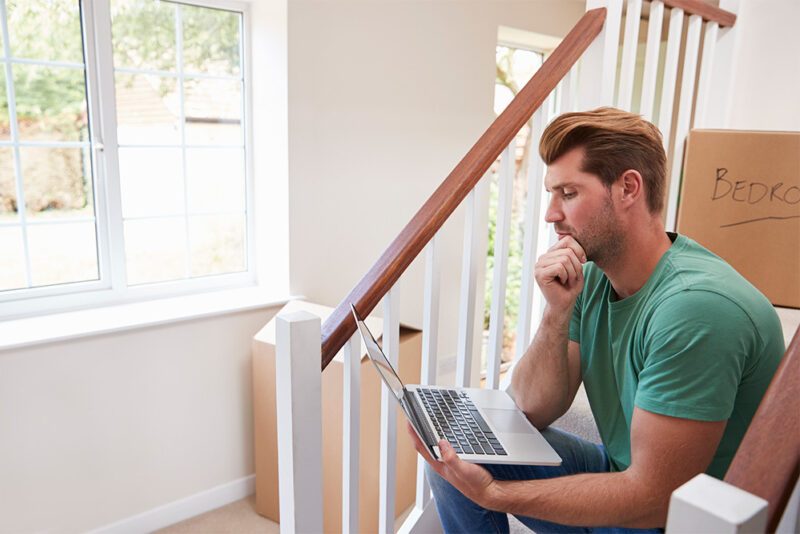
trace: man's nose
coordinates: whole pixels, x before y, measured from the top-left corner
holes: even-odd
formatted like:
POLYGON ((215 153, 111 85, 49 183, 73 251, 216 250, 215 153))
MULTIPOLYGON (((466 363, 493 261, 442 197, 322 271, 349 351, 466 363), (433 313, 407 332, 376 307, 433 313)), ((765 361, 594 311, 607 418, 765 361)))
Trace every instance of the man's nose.
POLYGON ((553 197, 548 204, 548 206, 545 215, 545 222, 550 223, 556 222, 563 219, 563 214, 557 204, 557 199, 553 197))

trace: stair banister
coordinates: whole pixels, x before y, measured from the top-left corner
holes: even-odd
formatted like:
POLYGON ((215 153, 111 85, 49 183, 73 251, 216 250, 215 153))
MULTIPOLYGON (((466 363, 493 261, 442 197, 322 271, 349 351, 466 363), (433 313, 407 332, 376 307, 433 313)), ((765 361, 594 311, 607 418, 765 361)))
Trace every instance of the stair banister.
POLYGON ((722 27, 730 27, 734 25, 737 18, 735 14, 717 7, 703 0, 663 0, 663 4, 669 8, 677 8, 682 10, 688 14, 696 14, 702 17, 703 21, 715 22, 722 27))
POLYGON ((755 415, 725 476, 724 481, 769 501, 766 532, 775 532, 793 490, 797 486, 800 475, 800 393, 800 328, 798 328, 774 377, 755 415))
POLYGON ((368 315, 466 196, 547 96, 577 61, 601 30, 605 19, 605 8, 599 8, 587 12, 527 84, 474 145, 361 280, 337 307, 322 327, 322 370, 326 367, 346 341, 355 331, 355 324, 348 307, 352 301, 364 316, 368 315))

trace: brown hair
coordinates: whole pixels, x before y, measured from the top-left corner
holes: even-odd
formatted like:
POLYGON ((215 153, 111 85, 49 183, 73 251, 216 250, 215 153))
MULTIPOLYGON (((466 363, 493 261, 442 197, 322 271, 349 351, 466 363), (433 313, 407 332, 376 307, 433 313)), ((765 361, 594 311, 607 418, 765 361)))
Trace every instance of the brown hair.
POLYGON ((655 126, 638 115, 610 107, 603 107, 591 111, 562 114, 550 123, 542 134, 539 150, 543 160, 548 166, 567 152, 577 147, 583 147, 585 151, 581 170, 598 176, 608 189, 627 170, 637 170, 643 179, 647 204, 651 213, 659 212, 663 206, 666 176, 666 157, 660 132, 655 126))

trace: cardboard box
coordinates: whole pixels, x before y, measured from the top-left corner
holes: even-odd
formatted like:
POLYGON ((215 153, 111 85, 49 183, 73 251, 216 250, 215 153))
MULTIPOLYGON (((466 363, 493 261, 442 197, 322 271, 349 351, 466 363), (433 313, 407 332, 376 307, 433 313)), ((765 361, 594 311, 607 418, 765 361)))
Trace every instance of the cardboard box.
POLYGON ((688 141, 677 226, 679 232, 690 237, 724 259, 761 291, 775 305, 800 308, 800 132, 771 132, 716 130, 691 130, 688 141))
MULTIPOLYGON (((256 488, 256 508, 258 513, 279 522, 278 461, 276 424, 275 375, 275 318, 254 336, 252 344, 253 358, 253 373, 256 488)), ((341 467, 342 463, 343 361, 341 352, 322 373, 323 469, 323 520, 324 532, 341 532, 342 505, 341 500, 342 484, 341 467)), ((380 428, 380 378, 369 361, 362 343, 359 501, 359 532, 378 532, 380 428)), ((398 407, 398 439, 395 517, 406 510, 413 502, 415 494, 417 456, 406 429, 404 416, 398 407)), ((405 383, 419 383, 421 344, 421 331, 401 326, 399 344, 399 374, 405 383)), ((304 310, 321 317, 323 323, 333 309, 301 301, 291 301, 278 314, 304 310)), ((378 318, 367 318, 366 322, 376 338, 382 334, 382 320, 378 318)))

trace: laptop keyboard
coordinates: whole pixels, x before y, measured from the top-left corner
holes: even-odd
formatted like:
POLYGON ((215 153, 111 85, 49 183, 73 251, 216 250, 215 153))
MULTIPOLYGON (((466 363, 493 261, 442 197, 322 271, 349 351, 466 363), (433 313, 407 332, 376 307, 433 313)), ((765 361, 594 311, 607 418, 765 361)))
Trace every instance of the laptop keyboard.
POLYGON ((454 390, 422 388, 417 388, 416 391, 430 417, 439 436, 447 440, 458 453, 470 454, 507 455, 507 453, 490 429, 474 405, 466 392, 454 390))

